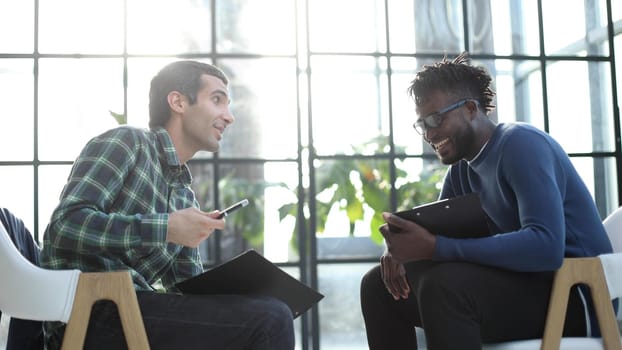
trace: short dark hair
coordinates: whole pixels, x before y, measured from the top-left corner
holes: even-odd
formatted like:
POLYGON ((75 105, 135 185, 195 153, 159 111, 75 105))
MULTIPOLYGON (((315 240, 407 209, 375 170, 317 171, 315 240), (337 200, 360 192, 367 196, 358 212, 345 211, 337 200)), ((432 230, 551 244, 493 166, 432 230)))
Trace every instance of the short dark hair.
POLYGON ((188 98, 191 104, 195 103, 197 99, 197 93, 202 88, 201 77, 204 73, 218 78, 228 85, 229 80, 223 71, 217 67, 206 63, 189 60, 184 60, 171 63, 162 68, 151 81, 149 96, 149 127, 153 129, 160 126, 165 126, 170 117, 170 110, 167 98, 168 94, 172 91, 178 91, 188 98))
POLYGON ((417 106, 421 105, 433 91, 440 91, 449 94, 454 95, 459 98, 471 98, 477 100, 484 109, 487 114, 493 111, 495 107, 493 101, 495 94, 491 86, 492 82, 492 78, 485 68, 471 65, 469 61, 467 52, 464 52, 452 60, 448 60, 446 56, 440 61, 429 65, 425 65, 415 76, 408 89, 408 93, 414 100, 417 106))

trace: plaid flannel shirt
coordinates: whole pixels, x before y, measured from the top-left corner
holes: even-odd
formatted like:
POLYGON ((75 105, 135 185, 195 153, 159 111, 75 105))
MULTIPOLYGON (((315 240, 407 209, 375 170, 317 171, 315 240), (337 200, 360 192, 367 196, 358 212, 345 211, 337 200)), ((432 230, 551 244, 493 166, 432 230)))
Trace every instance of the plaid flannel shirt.
POLYGON ((188 166, 180 163, 168 132, 162 128, 152 131, 124 126, 106 132, 90 140, 74 163, 67 183, 62 192, 59 205, 54 211, 44 236, 41 262, 43 267, 53 269, 78 269, 85 272, 121 270, 130 270, 136 290, 153 290, 153 284, 160 282, 166 291, 173 289, 175 283, 202 272, 202 265, 198 250, 166 242, 168 213, 185 208, 199 205, 190 186, 192 180, 188 166))

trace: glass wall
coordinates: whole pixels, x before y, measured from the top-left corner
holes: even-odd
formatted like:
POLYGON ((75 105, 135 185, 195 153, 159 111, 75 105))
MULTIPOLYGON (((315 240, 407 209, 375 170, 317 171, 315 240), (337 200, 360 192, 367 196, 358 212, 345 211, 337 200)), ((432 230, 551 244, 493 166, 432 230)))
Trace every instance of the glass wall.
POLYGON ((474 62, 486 66, 495 78, 497 110, 491 117, 500 122, 526 121, 552 134, 568 152, 589 187, 603 217, 620 205, 621 157, 619 108, 622 64, 622 2, 609 0, 565 0, 562 11, 557 0, 157 0, 117 0, 95 1, 65 0, 7 0, 0 2, 0 32, 11 35, 0 35, 0 95, 4 104, 0 132, 0 206, 8 207, 24 220, 39 241, 76 156, 88 139, 119 124, 113 115, 125 116, 129 125, 147 127, 148 81, 164 64, 185 57, 219 65, 231 77, 232 110, 236 118, 217 154, 199 152, 190 163, 196 192, 204 210, 220 209, 244 197, 252 204, 228 218, 226 229, 215 234, 201 247, 206 268, 252 247, 327 297, 297 321, 297 349, 366 349, 366 339, 358 301, 360 277, 377 261, 384 248, 378 231, 380 212, 402 209, 436 199, 444 168, 411 126, 416 117, 406 90, 416 71, 423 65, 468 50, 474 62))

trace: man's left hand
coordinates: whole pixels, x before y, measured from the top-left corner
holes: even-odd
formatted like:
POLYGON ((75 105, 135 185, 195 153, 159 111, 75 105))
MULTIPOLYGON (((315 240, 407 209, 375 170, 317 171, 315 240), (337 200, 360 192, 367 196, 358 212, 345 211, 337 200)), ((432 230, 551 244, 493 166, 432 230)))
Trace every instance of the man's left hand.
POLYGON ((402 263, 419 260, 430 259, 433 257, 436 241, 436 237, 420 225, 387 212, 383 212, 382 216, 386 223, 381 225, 379 229, 385 240, 388 250, 395 259, 402 263), (400 229, 399 233, 392 232, 389 228, 389 224, 400 229))

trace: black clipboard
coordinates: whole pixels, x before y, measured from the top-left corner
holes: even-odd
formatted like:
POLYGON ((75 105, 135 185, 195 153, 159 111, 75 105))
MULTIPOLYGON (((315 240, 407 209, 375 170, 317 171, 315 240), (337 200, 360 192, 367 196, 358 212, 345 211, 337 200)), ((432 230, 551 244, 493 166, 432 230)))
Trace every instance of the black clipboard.
MULTIPOLYGON (((396 215, 400 217, 414 222, 424 227, 433 234, 456 238, 478 238, 492 235, 490 228, 490 220, 484 211, 477 193, 471 193, 466 195, 454 197, 433 202, 418 206, 411 209, 394 213, 396 215)), ((400 231, 396 227, 390 226, 391 231, 396 232, 400 231)))
POLYGON ((287 304, 291 310, 294 318, 298 317, 320 301, 324 296, 288 274, 254 250, 251 249, 221 264, 198 275, 176 284, 181 292, 191 294, 255 294, 272 296, 281 300, 287 304))

